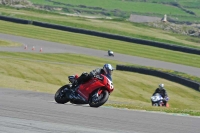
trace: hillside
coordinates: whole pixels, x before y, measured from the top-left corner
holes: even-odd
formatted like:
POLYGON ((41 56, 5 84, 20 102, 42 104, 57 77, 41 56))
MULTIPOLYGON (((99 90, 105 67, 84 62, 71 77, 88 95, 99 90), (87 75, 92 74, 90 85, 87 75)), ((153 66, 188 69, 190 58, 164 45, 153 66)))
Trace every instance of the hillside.
POLYGON ((79 15, 89 15, 103 17, 107 17, 128 19, 129 18, 131 14, 144 15, 150 16, 163 17, 164 14, 167 14, 170 21, 182 23, 200 23, 200 15, 199 17, 200 12, 199 7, 200 9, 200 1, 196 1, 174 0, 164 0, 166 1, 160 0, 108 0, 110 1, 104 0, 83 0, 85 1, 79 0, 66 0, 68 1, 62 0, 0 0, 0 4, 7 5, 17 5, 32 6, 35 8, 43 9, 51 11, 63 13, 67 13, 79 15))
MULTIPOLYGON (((172 0, 140 0, 108 0, 110 1, 105 0, 101 0, 101 3, 97 0, 83 0, 85 1, 77 0, 76 1, 70 0, 67 1, 63 0, 0 0, 0 4, 13 6, 18 8, 23 7, 33 8, 38 9, 54 12, 66 15, 91 18, 114 19, 133 22, 142 23, 147 25, 151 27, 157 28, 175 33, 197 37, 200 37, 200 9, 199 11, 200 2, 196 1, 188 1, 180 0, 176 1, 172 0), (160 21, 165 15, 167 16, 167 23, 160 23, 160 21), (136 15, 138 17, 132 17, 136 15)), ((192 39, 192 41, 199 42, 197 39, 192 39)))
POLYGON ((68 1, 62 0, 30 0, 34 5, 34 6, 48 10, 59 12, 71 13, 81 15, 87 14, 91 15, 115 17, 125 18, 125 19, 129 18, 131 14, 143 15, 152 16, 163 17, 164 14, 167 14, 171 21, 184 22, 182 21, 187 22, 200 23, 200 17, 199 19, 200 9, 199 11, 200 5, 200 1, 170 0, 164 0, 166 1, 160 0, 108 0, 110 1, 104 0, 83 0, 85 1, 79 0, 66 0, 68 1))

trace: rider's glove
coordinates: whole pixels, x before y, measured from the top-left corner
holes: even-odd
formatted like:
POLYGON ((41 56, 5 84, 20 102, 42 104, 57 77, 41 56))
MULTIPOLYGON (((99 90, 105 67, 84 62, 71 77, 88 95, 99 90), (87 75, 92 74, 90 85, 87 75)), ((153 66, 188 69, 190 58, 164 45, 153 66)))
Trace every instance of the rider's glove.
POLYGON ((163 99, 166 101, 170 100, 169 99, 167 96, 163 99))
POLYGON ((89 76, 92 77, 96 76, 95 75, 95 73, 94 72, 90 72, 89 76))

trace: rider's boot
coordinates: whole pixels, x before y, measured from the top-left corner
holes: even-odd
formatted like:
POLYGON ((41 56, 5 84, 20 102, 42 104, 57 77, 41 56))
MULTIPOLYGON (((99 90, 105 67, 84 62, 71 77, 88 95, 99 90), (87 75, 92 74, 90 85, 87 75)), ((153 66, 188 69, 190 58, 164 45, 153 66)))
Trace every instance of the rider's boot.
POLYGON ((72 84, 71 90, 72 89, 74 91, 76 91, 79 85, 79 84, 76 79, 72 84))
POLYGON ((71 99, 72 99, 78 94, 76 92, 79 86, 78 82, 77 81, 76 79, 72 84, 71 89, 72 92, 69 97, 71 99))

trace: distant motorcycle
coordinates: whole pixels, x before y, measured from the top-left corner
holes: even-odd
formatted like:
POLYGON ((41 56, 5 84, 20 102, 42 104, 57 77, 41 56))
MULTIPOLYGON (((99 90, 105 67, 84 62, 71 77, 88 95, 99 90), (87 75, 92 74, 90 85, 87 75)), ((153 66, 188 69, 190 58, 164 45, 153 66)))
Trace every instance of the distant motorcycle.
MULTIPOLYGON (((57 103, 64 104, 68 102, 75 104, 88 104, 92 107, 98 107, 103 105, 108 99, 110 94, 114 89, 113 83, 105 76, 103 74, 95 76, 87 82, 82 84, 78 86, 77 87, 75 90, 71 88, 72 86, 72 84, 66 84, 59 89, 57 91, 55 94, 55 100, 57 103)), ((73 76, 69 76, 68 78, 70 82, 71 83, 73 83, 76 78, 78 77, 73 76)))
POLYGON ((108 50, 108 55, 110 56, 114 56, 114 52, 110 50, 108 50))
POLYGON ((168 97, 164 98, 158 93, 157 93, 152 96, 151 97, 152 106, 162 106, 169 107, 169 105, 167 102, 166 106, 163 101, 165 101, 163 100, 167 101, 170 99, 168 97))

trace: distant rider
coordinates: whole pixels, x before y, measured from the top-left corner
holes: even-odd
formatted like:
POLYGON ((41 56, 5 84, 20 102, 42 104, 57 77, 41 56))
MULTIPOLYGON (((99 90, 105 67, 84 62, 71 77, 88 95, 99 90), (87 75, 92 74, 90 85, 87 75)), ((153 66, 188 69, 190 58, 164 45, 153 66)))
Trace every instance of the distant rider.
POLYGON ((158 93, 165 99, 163 101, 165 106, 166 106, 168 99, 168 95, 166 89, 164 88, 164 84, 162 83, 160 84, 159 84, 158 88, 156 88, 155 92, 153 94, 154 96, 157 92, 158 93))

